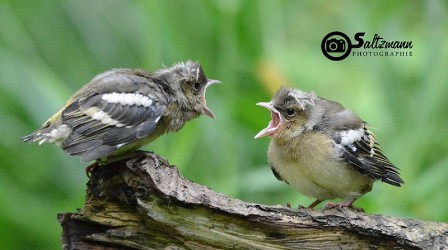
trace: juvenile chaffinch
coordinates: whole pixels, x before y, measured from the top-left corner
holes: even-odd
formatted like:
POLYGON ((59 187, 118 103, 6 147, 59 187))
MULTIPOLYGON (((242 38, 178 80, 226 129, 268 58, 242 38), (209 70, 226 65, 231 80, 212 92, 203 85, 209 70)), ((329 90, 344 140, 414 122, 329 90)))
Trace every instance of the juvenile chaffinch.
POLYGON ((273 172, 278 179, 286 182, 296 190, 305 195, 317 198, 308 208, 313 208, 324 200, 339 198, 347 199, 343 202, 338 204, 329 202, 325 205, 325 209, 337 207, 353 207, 353 202, 364 194, 370 191, 375 180, 379 180, 395 186, 400 186, 404 183, 398 173, 398 169, 386 158, 368 125, 355 114, 338 103, 318 97, 313 93, 309 93, 286 87, 281 87, 270 102, 261 102, 256 104, 270 110, 272 118, 267 128, 260 131, 254 138, 268 136, 272 138, 268 150, 268 159, 273 172))
POLYGON ((206 106, 205 93, 208 86, 220 82, 216 80, 208 80, 198 62, 187 61, 176 64, 169 68, 164 68, 152 73, 139 69, 115 69, 99 74, 73 95, 61 109, 44 123, 42 127, 33 133, 22 138, 23 141, 43 143, 50 142, 61 146, 64 151, 71 155, 80 155, 82 160, 86 162, 96 160, 103 162, 108 162, 110 158, 135 151, 165 133, 177 131, 183 127, 186 122, 203 114, 215 119, 215 117, 211 110, 206 106))

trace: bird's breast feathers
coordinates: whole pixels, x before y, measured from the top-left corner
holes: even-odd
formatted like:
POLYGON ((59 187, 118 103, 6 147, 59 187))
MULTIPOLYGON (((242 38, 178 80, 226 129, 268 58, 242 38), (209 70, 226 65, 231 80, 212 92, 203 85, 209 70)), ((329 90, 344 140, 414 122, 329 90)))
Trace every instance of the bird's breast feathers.
POLYGON ((370 190, 373 182, 367 177, 356 172, 341 159, 330 138, 324 134, 308 132, 301 135, 294 143, 294 147, 278 144, 272 139, 268 152, 268 157, 272 167, 277 171, 280 176, 296 190, 308 196, 314 197, 322 200, 340 197, 358 197, 370 190))

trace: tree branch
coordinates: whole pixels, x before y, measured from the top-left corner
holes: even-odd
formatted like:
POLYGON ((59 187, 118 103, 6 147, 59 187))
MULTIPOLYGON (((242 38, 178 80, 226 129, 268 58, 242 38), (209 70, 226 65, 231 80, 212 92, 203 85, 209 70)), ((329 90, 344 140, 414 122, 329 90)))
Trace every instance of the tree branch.
POLYGON ((390 217, 381 215, 368 215, 345 209, 341 211, 333 210, 324 211, 305 209, 292 209, 280 206, 268 206, 250 203, 231 198, 185 179, 180 175, 175 166, 171 166, 162 157, 146 154, 130 160, 94 167, 91 173, 91 178, 87 185, 87 193, 85 207, 77 213, 58 214, 58 219, 62 226, 62 243, 64 249, 199 249, 293 249, 316 248, 388 248, 444 249, 448 247, 448 224, 390 217))

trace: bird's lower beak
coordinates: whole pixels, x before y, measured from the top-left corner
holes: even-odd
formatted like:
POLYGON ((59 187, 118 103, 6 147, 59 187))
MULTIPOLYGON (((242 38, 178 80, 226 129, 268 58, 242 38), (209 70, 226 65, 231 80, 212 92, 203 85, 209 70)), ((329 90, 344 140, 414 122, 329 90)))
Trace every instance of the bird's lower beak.
POLYGON ((204 106, 202 110, 202 114, 210 117, 214 119, 216 119, 216 117, 213 113, 208 107, 204 106))
POLYGON ((212 85, 222 83, 218 80, 214 80, 210 79, 207 82, 207 83, 204 88, 204 91, 202 95, 203 101, 203 105, 202 114, 205 115, 206 115, 214 119, 216 118, 212 111, 206 105, 205 93, 207 88, 208 87, 212 85))
POLYGON ((256 105, 264 107, 271 111, 271 116, 272 118, 267 127, 259 132, 254 138, 256 139, 267 136, 271 136, 277 132, 279 128, 283 121, 283 118, 276 108, 275 109, 271 102, 260 102, 256 104, 256 105))

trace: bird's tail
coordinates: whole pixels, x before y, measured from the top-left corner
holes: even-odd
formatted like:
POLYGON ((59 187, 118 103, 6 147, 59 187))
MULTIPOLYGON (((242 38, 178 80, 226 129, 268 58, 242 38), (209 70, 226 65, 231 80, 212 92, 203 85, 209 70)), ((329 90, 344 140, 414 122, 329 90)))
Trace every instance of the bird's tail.
POLYGON ((58 144, 65 140, 70 133, 71 129, 66 125, 62 124, 64 125, 59 125, 55 126, 53 125, 45 127, 42 128, 29 135, 22 137, 21 140, 25 142, 36 142, 40 145, 47 142, 54 143, 58 144))
POLYGON ((25 142, 30 142, 28 143, 36 142, 40 145, 52 139, 51 132, 51 131, 53 128, 46 127, 48 128, 43 128, 39 129, 31 134, 28 135, 21 138, 22 141, 25 142))

